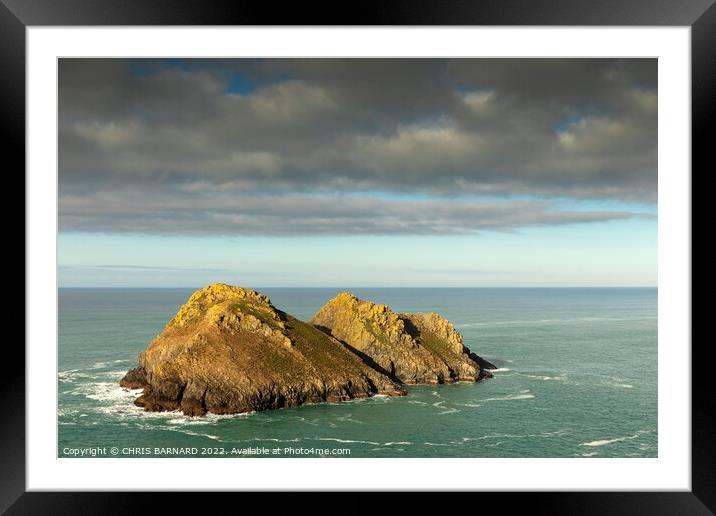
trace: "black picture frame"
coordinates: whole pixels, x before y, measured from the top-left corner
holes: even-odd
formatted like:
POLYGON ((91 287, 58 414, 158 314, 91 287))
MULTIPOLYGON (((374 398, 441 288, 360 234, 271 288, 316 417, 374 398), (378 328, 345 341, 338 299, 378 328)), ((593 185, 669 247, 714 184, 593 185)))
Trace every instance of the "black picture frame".
MULTIPOLYGON (((713 128, 716 93, 716 7, 713 0, 448 0, 428 2, 408 1, 364 1, 351 10, 341 3, 283 3, 279 6, 250 1, 161 0, 0 0, 0 110, 5 158, 16 164, 5 171, 25 168, 25 31, 28 26, 147 25, 414 25, 691 26, 692 114, 692 180, 697 167, 705 174, 710 155, 709 127, 713 128)), ((469 505, 486 510, 498 501, 503 508, 505 500, 528 503, 532 514, 713 514, 716 509, 716 460, 714 450, 714 388, 710 378, 709 341, 692 345, 692 492, 479 493, 469 505)), ((0 388, 3 412, 0 443, 0 510, 9 514, 127 514, 145 507, 150 494, 25 492, 25 354, 14 342, 5 342, 6 363, 0 388)), ((166 511, 175 503, 185 511, 204 505, 205 498, 168 493, 161 501, 166 511)), ((361 494, 363 505, 368 500, 361 494)))

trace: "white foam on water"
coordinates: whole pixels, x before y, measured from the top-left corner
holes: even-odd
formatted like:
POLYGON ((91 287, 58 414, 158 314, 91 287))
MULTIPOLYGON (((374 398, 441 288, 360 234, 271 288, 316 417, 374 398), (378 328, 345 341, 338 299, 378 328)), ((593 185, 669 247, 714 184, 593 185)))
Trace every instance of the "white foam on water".
POLYGON ((78 372, 79 374, 80 370, 81 369, 69 369, 71 370, 59 371, 58 373, 58 377, 61 381, 64 380, 69 380, 75 378, 78 372))
MULTIPOLYGON (((201 417, 212 422, 217 422, 222 420, 248 417, 256 415, 258 413, 255 411, 251 411, 247 412, 231 414, 220 414, 208 413, 201 417)), ((188 415, 184 417, 189 417, 188 415)))
POLYGON ((469 441, 477 441, 493 439, 518 438, 550 438, 560 436, 569 432, 569 428, 555 431, 539 433, 540 434, 506 434, 494 433, 476 437, 462 437, 462 441, 466 442, 469 441))
POLYGON ((508 372, 513 370, 509 368, 496 368, 498 369, 494 369, 488 370, 493 373, 498 372, 508 372))
POLYGON ((404 441, 401 441, 397 442, 387 442, 382 445, 384 446, 403 445, 412 445, 412 442, 404 441))
POLYGON ((637 438, 646 433, 650 433, 652 430, 641 430, 632 435, 608 439, 601 439, 583 443, 579 446, 598 447, 610 444, 627 440, 632 440, 637 438))
MULTIPOLYGON (((83 382, 86 384, 95 383, 91 381, 101 378, 110 378, 116 381, 121 378, 127 373, 123 370, 117 371, 107 371, 99 372, 92 370, 96 368, 92 368, 88 370, 72 369, 58 372, 58 378, 61 383, 78 383, 83 382)), ((86 388, 84 385, 80 388, 86 388)))
MULTIPOLYGON (((254 412, 218 415, 209 413, 201 417, 193 417, 185 415, 180 410, 156 412, 145 412, 143 408, 133 404, 134 400, 142 394, 143 389, 128 389, 120 386, 117 379, 125 375, 125 371, 114 371, 100 372, 90 375, 74 370, 62 371, 66 377, 74 375, 75 380, 80 373, 83 378, 93 379, 74 385, 74 389, 63 393, 71 395, 80 396, 93 401, 92 406, 84 407, 85 411, 89 410, 122 420, 132 420, 143 423, 155 421, 172 425, 171 427, 162 425, 151 428, 156 430, 167 429, 181 431, 178 427, 187 426, 215 424, 224 419, 251 416, 254 412), (104 378, 112 378, 112 381, 105 381, 104 378)), ((71 413, 64 413, 60 410, 59 415, 64 416, 74 415, 71 413)))
POLYGON ((221 441, 220 437, 215 435, 198 433, 187 430, 181 430, 181 433, 201 437, 206 437, 212 439, 212 440, 221 441))
POLYGON ((584 457, 591 457, 597 455, 597 452, 591 452, 589 453, 582 453, 581 456, 584 457))
POLYGON ((74 415, 79 413, 79 409, 74 409, 62 407, 60 407, 57 412, 59 417, 65 417, 74 415))
POLYGON ((580 446, 597 447, 602 446, 616 442, 624 441, 626 438, 622 437, 623 438, 605 439, 592 441, 580 444, 580 446))
POLYGON ((567 379, 566 375, 551 376, 545 375, 537 375, 525 374, 522 376, 525 376, 529 378, 541 380, 546 381, 564 381, 567 379))
MULTIPOLYGON (((134 422, 134 426, 140 429, 152 431, 170 431, 198 437, 205 437, 217 441, 222 441, 221 437, 211 434, 194 432, 185 428, 182 426, 171 426, 152 424, 152 420, 143 419, 138 419, 134 422)), ((175 416, 182 413, 176 411, 170 412, 152 412, 154 413, 147 412, 145 415, 169 414, 175 416)))
POLYGON ((614 384, 615 387, 625 388, 630 389, 634 387, 633 385, 629 384, 614 384))
POLYGON ((439 443, 425 442, 422 444, 429 446, 451 446, 451 444, 449 443, 439 443))
POLYGON ((407 402, 411 404, 428 405, 428 403, 423 401, 415 400, 410 400, 407 402))
POLYGON ((370 444, 371 445, 380 446, 381 443, 369 441, 355 440, 342 439, 338 438, 322 437, 324 438, 304 438, 307 440, 331 441, 342 443, 370 444))
POLYGON ((199 418, 194 418, 186 416, 178 417, 167 420, 167 424, 176 425, 207 425, 211 424, 211 421, 207 421, 199 418))
POLYGON ((60 383, 76 383, 78 380, 83 379, 92 378, 93 376, 79 369, 72 369, 58 372, 58 379, 60 383))
POLYGON ((364 424, 364 422, 359 420, 353 419, 351 418, 352 414, 346 414, 348 415, 336 417, 336 419, 343 422, 351 422, 360 424, 364 424))
POLYGON ((120 400, 132 400, 142 394, 142 389, 127 389, 120 386, 115 382, 95 381, 82 384, 70 391, 66 391, 65 394, 75 395, 79 395, 92 400, 106 402, 120 400))
POLYGON ((462 406, 476 408, 481 406, 481 404, 477 404, 469 403, 461 404, 459 403, 455 405, 462 406))
POLYGON ((266 438, 261 438, 257 437, 252 439, 254 441, 261 441, 282 442, 298 442, 302 439, 298 438, 290 439, 266 438))
POLYGON ((478 401, 486 402, 495 401, 521 400, 530 399, 535 398, 534 394, 522 393, 521 394, 509 395, 505 396, 497 397, 486 398, 478 401))

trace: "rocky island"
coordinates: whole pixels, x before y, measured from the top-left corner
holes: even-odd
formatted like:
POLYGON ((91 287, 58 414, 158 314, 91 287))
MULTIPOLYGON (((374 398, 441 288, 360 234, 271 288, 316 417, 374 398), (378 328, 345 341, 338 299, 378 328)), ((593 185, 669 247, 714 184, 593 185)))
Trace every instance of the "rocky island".
POLYGON ((380 394, 394 396, 407 394, 402 383, 444 383, 458 381, 476 381, 492 375, 486 370, 493 366, 468 350, 462 343, 462 337, 448 321, 436 314, 397 314, 385 306, 361 300, 346 292, 328 302, 308 324, 275 308, 267 296, 253 290, 222 284, 214 284, 195 292, 154 340, 139 354, 139 364, 121 379, 120 385, 129 389, 144 389, 134 403, 149 411, 179 410, 190 416, 239 413, 330 401, 341 401, 380 394))
POLYGON ((274 308, 267 296, 252 290, 221 284, 215 284, 195 292, 160 334, 139 356, 139 366, 129 371, 119 383, 124 387, 145 390, 135 403, 149 411, 180 410, 187 415, 239 413, 328 401, 336 401, 365 397, 377 394, 402 395, 407 392, 401 385, 369 366, 335 339, 314 327, 274 308))
POLYGON ((338 295, 323 306, 309 322, 342 342, 381 371, 400 382, 410 384, 434 384, 461 381, 477 381, 493 375, 487 370, 497 367, 472 352, 464 346, 462 336, 451 323, 436 313, 399 314, 393 311, 387 306, 359 299, 351 293, 344 292, 338 295))

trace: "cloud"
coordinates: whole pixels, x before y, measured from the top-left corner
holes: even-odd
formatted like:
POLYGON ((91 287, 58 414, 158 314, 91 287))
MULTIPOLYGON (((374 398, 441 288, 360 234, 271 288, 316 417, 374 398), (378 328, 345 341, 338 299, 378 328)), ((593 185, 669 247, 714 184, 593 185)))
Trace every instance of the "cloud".
POLYGON ((129 189, 98 192, 91 197, 83 196, 65 197, 60 229, 91 232, 146 233, 173 235, 272 235, 277 236, 367 234, 408 234, 427 235, 472 234, 487 230, 498 231, 511 231, 518 227, 599 222, 649 216, 638 212, 556 210, 549 202, 531 201, 493 202, 473 202, 449 200, 420 200, 359 198, 343 196, 260 195, 250 196, 230 192, 218 193, 212 190, 211 195, 149 192, 142 193, 129 189))
POLYGON ((213 234, 370 233, 459 233, 511 229, 527 225, 575 223, 631 217, 631 212, 580 212, 559 210, 552 200, 560 198, 656 203, 657 186, 656 149, 657 112, 656 59, 228 59, 170 60, 62 59, 59 66, 59 215, 62 230, 213 234), (542 197, 543 203, 516 204, 514 196, 542 197), (490 195, 491 202, 474 202, 473 196, 490 195), (427 199, 420 202, 406 201, 411 195, 427 199), (353 198, 362 192, 373 200, 353 198))

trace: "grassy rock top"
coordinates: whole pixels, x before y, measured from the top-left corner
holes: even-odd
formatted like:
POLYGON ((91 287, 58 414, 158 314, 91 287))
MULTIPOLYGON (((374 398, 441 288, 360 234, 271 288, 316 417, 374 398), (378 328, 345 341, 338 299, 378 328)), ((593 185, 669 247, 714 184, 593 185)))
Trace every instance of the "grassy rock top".
POLYGON ((174 318, 170 321, 168 326, 172 325, 183 326, 191 322, 196 321, 197 317, 205 313, 210 307, 230 301, 234 303, 238 309, 244 308, 249 309, 253 306, 257 309, 268 313, 278 315, 270 300, 266 295, 253 290, 221 283, 216 283, 196 291, 180 309, 174 318))

